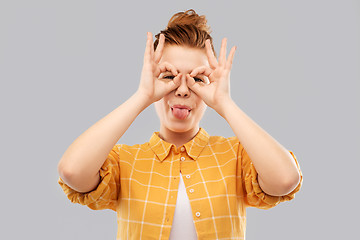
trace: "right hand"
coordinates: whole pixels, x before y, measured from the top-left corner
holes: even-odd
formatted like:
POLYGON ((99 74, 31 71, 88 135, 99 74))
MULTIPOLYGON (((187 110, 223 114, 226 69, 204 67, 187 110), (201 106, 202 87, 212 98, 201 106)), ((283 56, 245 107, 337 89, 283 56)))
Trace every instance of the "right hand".
POLYGON ((140 85, 139 83, 138 93, 142 95, 148 99, 152 103, 157 101, 175 89, 180 85, 180 80, 181 74, 179 74, 174 66, 169 63, 165 62, 159 63, 162 56, 164 46, 165 38, 164 34, 160 34, 159 43, 155 52, 152 37, 152 33, 148 31, 147 35, 147 39, 143 65, 141 76, 140 85), (160 74, 169 70, 175 77, 174 79, 159 79, 160 74))

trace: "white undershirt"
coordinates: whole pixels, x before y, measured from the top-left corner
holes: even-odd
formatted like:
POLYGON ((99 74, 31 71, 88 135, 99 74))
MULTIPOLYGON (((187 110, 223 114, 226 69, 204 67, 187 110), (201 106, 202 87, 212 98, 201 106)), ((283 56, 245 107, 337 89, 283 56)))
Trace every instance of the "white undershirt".
POLYGON ((195 226, 193 220, 191 208, 189 200, 184 183, 181 172, 180 173, 180 179, 178 191, 175 211, 172 225, 169 240, 196 240, 197 236, 195 226))

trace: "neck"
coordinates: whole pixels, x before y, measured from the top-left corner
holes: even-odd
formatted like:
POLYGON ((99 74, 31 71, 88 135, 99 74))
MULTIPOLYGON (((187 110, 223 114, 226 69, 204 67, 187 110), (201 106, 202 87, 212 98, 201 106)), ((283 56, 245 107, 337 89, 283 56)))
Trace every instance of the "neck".
POLYGON ((177 147, 179 147, 190 141, 191 139, 195 137, 199 130, 199 127, 193 128, 188 131, 184 132, 175 132, 162 126, 160 128, 159 135, 163 140, 169 143, 173 144, 177 147))

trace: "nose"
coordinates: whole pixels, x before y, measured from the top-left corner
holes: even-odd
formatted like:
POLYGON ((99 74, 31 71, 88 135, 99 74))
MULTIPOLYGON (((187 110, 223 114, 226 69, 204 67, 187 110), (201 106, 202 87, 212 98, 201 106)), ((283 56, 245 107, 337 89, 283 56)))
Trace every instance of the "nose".
POLYGON ((179 86, 175 91, 175 95, 179 97, 189 97, 190 95, 190 90, 187 85, 186 76, 187 75, 183 75, 182 77, 181 75, 181 82, 179 86))

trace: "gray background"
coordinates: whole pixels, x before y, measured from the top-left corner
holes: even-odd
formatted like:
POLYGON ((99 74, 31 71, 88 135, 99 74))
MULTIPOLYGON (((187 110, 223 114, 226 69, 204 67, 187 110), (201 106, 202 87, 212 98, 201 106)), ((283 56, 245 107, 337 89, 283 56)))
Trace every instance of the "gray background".
MULTIPOLYGON (((228 52, 233 45, 238 46, 231 75, 232 97, 249 116, 281 143, 296 154, 304 175, 303 187, 294 200, 269 210, 248 209, 247 239, 355 239, 358 231, 355 217, 359 212, 358 172, 359 166, 359 126, 360 2, 352 0, 310 0, 294 1, 286 0, 228 1, 177 1, 84 1, 59 1, 41 0, 25 1, 10 0, 0 2, 1 150, 1 239, 115 239, 117 230, 116 213, 109 210, 95 211, 69 202, 58 184, 57 164, 67 147, 83 132, 131 96, 137 88, 141 70, 147 30, 155 34, 164 28, 173 13, 193 8, 200 14, 205 14, 212 29, 217 53, 222 37, 228 37, 228 52)), ((130 144, 146 142, 159 125, 154 109, 150 107, 141 114, 119 142, 130 144)), ((212 135, 234 136, 227 123, 209 107, 201 125, 212 135)))

